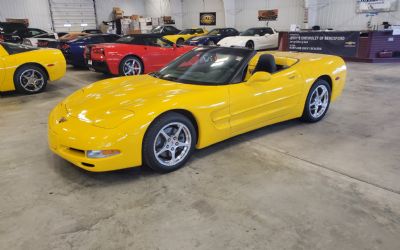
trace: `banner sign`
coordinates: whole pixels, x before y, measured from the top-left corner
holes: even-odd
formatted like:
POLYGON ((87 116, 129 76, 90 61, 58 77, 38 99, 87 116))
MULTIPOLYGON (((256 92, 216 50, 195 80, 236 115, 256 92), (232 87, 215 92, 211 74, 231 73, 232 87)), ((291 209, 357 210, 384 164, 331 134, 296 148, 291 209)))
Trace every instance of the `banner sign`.
POLYGON ((355 57, 357 53, 357 49, 359 41, 359 32, 289 32, 289 50, 294 51, 326 54, 337 55, 347 57, 355 57))
POLYGON ((204 12, 200 13, 200 26, 209 25, 216 25, 216 12, 204 12))
POLYGON ((357 1, 356 12, 359 13, 369 13, 388 12, 395 11, 397 10, 398 0, 355 0, 357 1))
POLYGON ((258 13, 258 20, 261 21, 276 21, 278 17, 278 9, 275 9, 271 10, 259 10, 258 13))

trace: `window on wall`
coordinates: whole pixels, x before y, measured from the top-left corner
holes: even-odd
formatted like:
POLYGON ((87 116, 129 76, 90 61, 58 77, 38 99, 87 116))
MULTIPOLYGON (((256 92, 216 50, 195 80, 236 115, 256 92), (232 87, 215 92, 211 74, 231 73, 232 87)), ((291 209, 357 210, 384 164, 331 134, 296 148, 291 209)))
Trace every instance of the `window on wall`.
POLYGON ((78 32, 84 29, 97 29, 96 24, 95 5, 93 0, 49 0, 51 14, 53 26, 56 32, 78 32))

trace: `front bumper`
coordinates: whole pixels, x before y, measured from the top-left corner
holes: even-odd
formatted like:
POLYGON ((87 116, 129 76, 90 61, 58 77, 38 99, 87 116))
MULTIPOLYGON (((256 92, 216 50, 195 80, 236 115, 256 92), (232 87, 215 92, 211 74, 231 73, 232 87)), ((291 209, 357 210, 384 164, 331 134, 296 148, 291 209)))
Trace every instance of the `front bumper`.
POLYGON ((120 129, 106 129, 97 127, 70 116, 66 114, 65 108, 60 104, 50 113, 48 124, 48 140, 49 148, 56 154, 75 165, 83 169, 94 172, 99 172, 110 171, 138 166, 142 165, 141 152, 141 142, 136 136, 126 133, 120 129), (110 157, 94 159, 86 157, 86 151, 91 150, 109 150, 118 150, 122 153, 110 157), (59 123, 62 116, 66 121, 59 123))

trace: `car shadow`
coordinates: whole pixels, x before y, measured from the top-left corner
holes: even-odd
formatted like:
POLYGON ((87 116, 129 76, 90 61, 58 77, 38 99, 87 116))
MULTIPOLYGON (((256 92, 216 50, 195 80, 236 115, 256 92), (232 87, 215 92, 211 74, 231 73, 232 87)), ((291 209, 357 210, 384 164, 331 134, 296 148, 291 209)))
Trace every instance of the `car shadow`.
MULTIPOLYGON (((107 172, 90 172, 80 168, 55 155, 53 157, 53 162, 54 170, 62 177, 67 179, 72 182, 80 184, 84 187, 93 186, 98 186, 116 185, 136 181, 142 178, 157 178, 162 175, 145 166, 107 172)), ((195 162, 208 157, 213 154, 216 154, 229 148, 259 137, 265 137, 271 134, 273 134, 292 127, 299 126, 303 123, 296 119, 272 125, 261 128, 226 140, 210 146, 206 148, 195 151, 193 156, 185 166, 190 168, 190 166, 195 162)), ((185 167, 182 169, 176 171, 182 171, 185 167)))

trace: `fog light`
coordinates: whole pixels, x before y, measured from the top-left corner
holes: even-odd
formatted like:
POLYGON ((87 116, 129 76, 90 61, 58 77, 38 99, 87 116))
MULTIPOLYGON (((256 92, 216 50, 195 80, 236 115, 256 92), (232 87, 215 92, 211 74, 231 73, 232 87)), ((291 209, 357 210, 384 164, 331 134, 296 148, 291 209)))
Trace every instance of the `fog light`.
POLYGON ((110 157, 121 153, 120 152, 119 150, 88 150, 86 154, 88 158, 103 158, 110 157))

